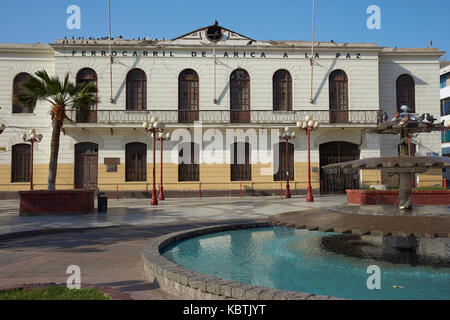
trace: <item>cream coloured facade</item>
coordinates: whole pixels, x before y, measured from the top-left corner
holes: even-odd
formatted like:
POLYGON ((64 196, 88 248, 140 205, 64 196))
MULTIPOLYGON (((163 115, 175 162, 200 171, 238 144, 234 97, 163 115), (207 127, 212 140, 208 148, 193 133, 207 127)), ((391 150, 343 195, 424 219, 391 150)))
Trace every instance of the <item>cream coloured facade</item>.
MULTIPOLYGON (((435 49, 396 49, 370 44, 316 42, 311 102, 311 84, 310 71, 311 43, 300 41, 258 41, 218 26, 219 36, 214 42, 206 35, 212 26, 196 30, 173 40, 136 40, 114 39, 112 43, 113 64, 110 70, 109 40, 63 39, 51 44, 0 44, 0 120, 8 127, 0 136, 0 191, 28 190, 30 183, 12 181, 13 146, 24 143, 20 136, 31 128, 44 135, 44 140, 34 147, 34 189, 46 188, 51 130, 50 106, 43 102, 38 103, 33 113, 13 113, 14 79, 20 73, 33 74, 42 68, 62 79, 68 71, 71 81, 76 82, 79 71, 88 68, 95 71, 100 101, 95 112, 95 121, 88 122, 77 119, 76 112, 67 112, 72 121, 66 121, 60 143, 57 189, 74 188, 83 175, 96 174, 90 180, 103 191, 146 191, 151 188, 152 172, 152 139, 142 128, 142 122, 156 116, 174 138, 164 146, 164 188, 168 191, 214 191, 226 194, 241 187, 265 194, 279 194, 285 183, 275 180, 273 164, 278 156, 273 144, 279 142, 278 135, 286 125, 294 130, 295 123, 308 115, 321 122, 321 128, 311 134, 312 188, 326 192, 338 192, 347 187, 366 187, 373 184, 395 184, 395 180, 378 172, 323 172, 320 168, 323 164, 352 157, 362 158, 397 155, 397 141, 391 136, 378 136, 363 132, 366 128, 376 126, 378 111, 386 111, 390 118, 395 114, 398 102, 397 81, 400 76, 409 75, 414 81, 415 112, 439 115, 439 58, 443 53, 435 49), (237 133, 238 128, 246 135, 245 141, 250 142, 250 177, 240 180, 232 179, 232 139, 226 137, 237 133), (198 178, 180 182, 179 145, 188 132, 199 148, 198 178), (146 144, 146 175, 141 181, 127 181, 127 162, 133 161, 126 154, 126 146, 131 143, 146 144), (194 70, 197 76, 194 108, 186 113, 180 103, 180 75, 185 69, 194 70), (280 111, 274 105, 274 75, 279 70, 289 71, 290 89, 283 89, 282 96, 289 95, 286 109, 280 111), (145 84, 139 87, 145 89, 144 107, 131 110, 127 106, 140 99, 127 97, 142 92, 130 90, 127 77, 135 68, 145 73, 145 84), (94 143, 96 170, 81 169, 76 163, 77 144, 94 143), (245 92, 232 81, 235 70, 245 70, 248 76, 245 92), (330 81, 337 70, 346 80, 331 87, 330 81), (180 113, 194 116, 198 122, 180 120, 180 113), (217 148, 213 148, 211 136, 220 136, 215 141, 217 148), (239 102, 231 100, 235 89, 239 102)), ((305 133, 297 131, 297 137, 294 141, 294 174, 291 189, 301 193, 307 187, 307 150, 305 133)), ((416 150, 418 154, 441 153, 440 133, 419 135, 416 150)), ((418 185, 435 185, 441 182, 441 172, 428 172, 417 177, 418 185)), ((157 179, 159 183, 159 143, 157 143, 157 179)))

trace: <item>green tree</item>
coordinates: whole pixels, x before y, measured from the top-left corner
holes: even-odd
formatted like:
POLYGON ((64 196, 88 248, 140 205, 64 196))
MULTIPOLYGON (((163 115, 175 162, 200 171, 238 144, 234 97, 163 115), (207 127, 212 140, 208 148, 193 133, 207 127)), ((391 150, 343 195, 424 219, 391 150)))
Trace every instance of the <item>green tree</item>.
POLYGON ((60 133, 66 118, 70 121, 65 111, 69 108, 80 110, 81 114, 88 114, 90 106, 99 102, 97 95, 98 90, 95 84, 87 82, 75 85, 69 81, 69 76, 68 72, 62 82, 57 76, 50 77, 44 69, 35 73, 28 81, 24 83, 22 91, 18 98, 21 103, 25 103, 31 105, 35 105, 37 101, 43 101, 48 102, 51 106, 50 113, 52 121, 52 131, 48 178, 48 191, 54 191, 56 186, 56 181, 58 157, 60 140, 60 133))

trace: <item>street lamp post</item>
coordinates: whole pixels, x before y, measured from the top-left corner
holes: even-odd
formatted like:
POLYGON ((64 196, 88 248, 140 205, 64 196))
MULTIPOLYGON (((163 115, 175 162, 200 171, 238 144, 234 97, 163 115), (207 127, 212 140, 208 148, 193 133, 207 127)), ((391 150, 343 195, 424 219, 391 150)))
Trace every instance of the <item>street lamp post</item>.
POLYGON ((286 153, 286 157, 285 161, 286 171, 285 170, 286 176, 286 187, 285 198, 291 198, 290 188, 289 179, 290 178, 289 173, 289 151, 288 147, 289 141, 295 139, 295 132, 291 132, 289 128, 287 126, 284 130, 284 132, 280 137, 280 139, 285 141, 286 153))
POLYGON ((167 133, 165 136, 163 132, 160 132, 159 134, 160 146, 161 151, 160 156, 160 163, 161 161, 160 168, 160 178, 159 195, 158 199, 161 200, 165 200, 164 192, 163 187, 163 142, 165 141, 169 141, 170 139, 170 133, 167 133))
POLYGON ((308 161, 308 177, 307 194, 306 201, 309 202, 313 202, 314 198, 312 194, 311 179, 311 171, 310 150, 310 133, 312 130, 316 130, 320 127, 320 123, 318 121, 314 121, 310 116, 306 116, 304 120, 305 121, 301 121, 297 122, 297 126, 299 130, 303 130, 306 132, 307 136, 308 161))
POLYGON ((153 140, 153 168, 152 172, 153 176, 152 195, 151 201, 150 204, 153 205, 158 205, 158 200, 156 196, 155 175, 155 155, 156 139, 156 135, 161 132, 162 132, 161 125, 158 121, 158 119, 154 117, 153 117, 150 122, 146 120, 143 124, 143 129, 144 127, 145 131, 151 133, 153 140))
POLYGON ((40 134, 36 134, 36 130, 35 129, 31 129, 29 133, 30 134, 24 133, 23 132, 22 138, 25 142, 29 142, 31 144, 30 161, 30 190, 33 190, 33 165, 34 147, 34 143, 38 143, 42 141, 44 135, 40 134))

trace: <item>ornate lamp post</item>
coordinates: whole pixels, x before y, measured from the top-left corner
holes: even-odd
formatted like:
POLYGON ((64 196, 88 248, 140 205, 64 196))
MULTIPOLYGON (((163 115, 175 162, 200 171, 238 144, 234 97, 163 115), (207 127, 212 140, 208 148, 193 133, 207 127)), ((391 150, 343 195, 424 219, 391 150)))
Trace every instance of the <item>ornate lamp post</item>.
POLYGON ((163 132, 160 132, 159 134, 160 146, 161 151, 160 156, 160 178, 159 195, 158 199, 161 200, 165 200, 164 192, 163 187, 163 142, 165 141, 169 141, 170 139, 170 133, 167 133, 165 136, 163 132))
POLYGON ((290 178, 289 173, 289 150, 288 148, 289 144, 289 140, 291 140, 295 139, 295 132, 291 132, 289 128, 287 127, 286 126, 283 133, 280 137, 280 139, 285 141, 286 153, 286 163, 285 161, 286 169, 286 187, 285 198, 291 198, 290 188, 289 179, 290 178))
POLYGON ((1 135, 6 128, 6 125, 2 123, 0 126, 0 133, 1 135))
POLYGON ((158 200, 156 196, 155 177, 155 155, 156 137, 159 132, 162 132, 161 127, 161 125, 156 117, 153 117, 150 122, 146 120, 143 124, 143 129, 144 127, 145 131, 151 133, 153 140, 153 169, 152 171, 153 175, 152 196, 150 204, 153 205, 158 205, 158 200))
POLYGON ((308 179, 307 194, 306 201, 309 202, 313 202, 314 200, 312 193, 311 180, 311 171, 310 150, 310 133, 312 130, 316 130, 320 127, 320 123, 318 121, 314 121, 310 116, 306 116, 304 120, 305 121, 301 121, 297 122, 297 128, 298 126, 299 130, 303 130, 306 131, 307 137, 308 159, 308 179))
POLYGON ((35 129, 31 129, 29 133, 30 134, 24 133, 23 132, 22 139, 26 142, 27 142, 31 143, 30 162, 30 190, 33 190, 33 163, 34 147, 34 143, 38 143, 42 141, 44 135, 40 134, 36 134, 36 130, 35 129))

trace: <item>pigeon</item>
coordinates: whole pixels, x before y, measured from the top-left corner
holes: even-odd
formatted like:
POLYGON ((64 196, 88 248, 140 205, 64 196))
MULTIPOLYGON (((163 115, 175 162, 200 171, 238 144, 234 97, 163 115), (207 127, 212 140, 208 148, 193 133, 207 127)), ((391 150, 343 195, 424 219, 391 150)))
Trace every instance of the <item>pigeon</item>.
POLYGON ((383 121, 386 122, 388 121, 388 116, 386 112, 384 112, 383 115, 383 121))
POLYGON ((435 119, 432 115, 428 114, 427 113, 426 119, 427 121, 433 124, 437 119, 435 119))
POLYGON ((401 121, 394 127, 405 127, 408 123, 410 119, 410 117, 411 116, 407 115, 405 116, 401 119, 401 121))
POLYGON ((400 109, 403 113, 407 113, 409 109, 406 105, 402 105, 400 108, 400 109))
POLYGON ((383 123, 383 118, 381 113, 378 113, 377 116, 377 125, 379 125, 379 124, 383 123))
POLYGON ((420 122, 421 122, 426 118, 426 114, 423 114, 416 119, 420 122))
POLYGON ((218 21, 216 19, 215 21, 215 25, 219 25, 218 21))

